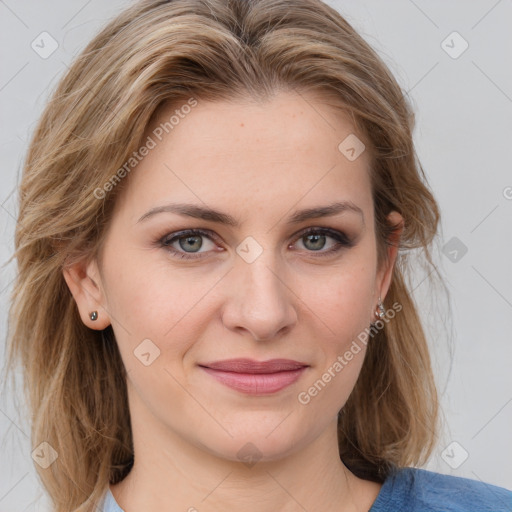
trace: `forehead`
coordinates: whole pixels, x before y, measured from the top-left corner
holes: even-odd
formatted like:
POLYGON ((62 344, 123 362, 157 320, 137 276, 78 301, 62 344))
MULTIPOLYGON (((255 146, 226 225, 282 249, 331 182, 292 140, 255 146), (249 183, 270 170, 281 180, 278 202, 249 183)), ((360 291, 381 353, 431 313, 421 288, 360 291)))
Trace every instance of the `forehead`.
MULTIPOLYGON (((349 200, 364 209, 372 208, 368 151, 364 151, 355 159, 348 159, 344 141, 354 142, 362 139, 346 114, 323 103, 317 97, 294 93, 280 93, 265 102, 246 100, 208 102, 196 100, 162 108, 146 131, 145 141, 151 140, 152 148, 131 173, 125 202, 144 203, 144 207, 154 207, 167 201, 182 200, 216 206, 225 211, 231 206, 244 210, 234 212, 242 215, 270 210, 283 211, 299 205, 304 208, 341 200, 349 200)), ((354 148, 359 152, 362 146, 354 148)))

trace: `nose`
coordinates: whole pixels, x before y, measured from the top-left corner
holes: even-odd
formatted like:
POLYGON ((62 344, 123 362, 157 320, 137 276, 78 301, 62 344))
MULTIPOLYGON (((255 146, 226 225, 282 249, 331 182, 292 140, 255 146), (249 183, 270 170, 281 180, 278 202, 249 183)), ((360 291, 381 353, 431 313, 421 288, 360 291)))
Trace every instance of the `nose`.
POLYGON ((256 340, 261 341, 275 339, 291 329, 298 319, 293 302, 295 296, 282 271, 276 271, 277 267, 275 260, 267 255, 271 251, 264 251, 254 262, 248 263, 239 257, 235 264, 235 268, 229 273, 228 282, 224 284, 230 288, 229 298, 224 305, 222 317, 224 326, 233 331, 249 333, 256 340))

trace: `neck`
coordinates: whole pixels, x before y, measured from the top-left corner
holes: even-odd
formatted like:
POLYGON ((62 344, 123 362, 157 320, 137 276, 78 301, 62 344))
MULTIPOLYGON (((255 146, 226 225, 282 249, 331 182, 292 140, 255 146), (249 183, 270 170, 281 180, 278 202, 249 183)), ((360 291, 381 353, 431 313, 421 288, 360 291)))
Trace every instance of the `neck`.
POLYGON ((134 432, 135 459, 133 467, 129 474, 122 482, 111 486, 112 493, 125 512, 174 511, 202 512, 238 509, 249 512, 265 510, 271 512, 297 512, 307 510, 322 510, 328 512, 348 512, 369 510, 380 489, 380 484, 359 479, 349 471, 339 458, 335 422, 333 427, 299 451, 278 460, 263 460, 243 462, 223 459, 189 444, 171 433, 143 439, 134 432))

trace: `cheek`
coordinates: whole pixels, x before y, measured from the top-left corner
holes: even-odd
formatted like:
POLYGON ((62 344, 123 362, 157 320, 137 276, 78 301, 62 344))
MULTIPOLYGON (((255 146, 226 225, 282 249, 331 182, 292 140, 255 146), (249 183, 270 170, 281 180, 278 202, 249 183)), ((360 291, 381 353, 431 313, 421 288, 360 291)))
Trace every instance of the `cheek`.
POLYGON ((104 261, 105 277, 107 293, 108 311, 123 360, 127 369, 140 365, 133 355, 144 342, 149 351, 178 357, 180 352, 184 351, 190 336, 184 335, 182 319, 186 319, 200 299, 207 292, 209 278, 190 287, 190 277, 177 272, 171 273, 166 264, 148 265, 148 253, 141 251, 120 251, 120 257, 111 252, 105 255, 104 261))
POLYGON ((367 346, 360 336, 369 328, 373 297, 374 271, 371 265, 357 264, 345 268, 329 280, 316 287, 314 293, 308 292, 308 304, 315 313, 316 336, 312 333, 316 342, 314 371, 299 391, 297 398, 305 414, 310 418, 324 416, 326 411, 330 411, 334 416, 344 406, 358 379, 364 360, 367 346))
POLYGON ((332 321, 341 325, 347 324, 347 320, 355 320, 358 318, 368 318, 368 311, 367 307, 372 295, 372 286, 373 282, 370 277, 372 272, 370 268, 363 266, 355 266, 346 271, 341 275, 334 275, 316 289, 315 293, 311 295, 311 299, 315 301, 324 315, 332 321))
POLYGON ((367 251, 359 251, 351 256, 350 261, 346 261, 338 267, 329 271, 329 274, 315 279, 309 278, 300 281, 301 287, 297 294, 317 317, 326 329, 321 329, 326 335, 327 345, 334 344, 334 348, 341 350, 343 344, 347 343, 360 332, 369 326, 373 305, 373 296, 375 284, 375 263, 373 258, 369 257, 367 251))

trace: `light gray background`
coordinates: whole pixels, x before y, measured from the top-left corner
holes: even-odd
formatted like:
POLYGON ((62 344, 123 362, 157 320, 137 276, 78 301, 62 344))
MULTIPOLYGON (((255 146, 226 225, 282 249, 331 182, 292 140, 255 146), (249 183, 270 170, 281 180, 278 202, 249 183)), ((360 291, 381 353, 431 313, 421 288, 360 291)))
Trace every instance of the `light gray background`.
MULTIPOLYGON (((449 282, 453 317, 453 346, 437 332, 441 318, 424 318, 432 330, 430 342, 448 428, 426 469, 477 479, 512 489, 512 371, 512 274, 509 266, 512 261, 512 174, 511 170, 512 100, 512 39, 510 33, 512 10, 511 0, 447 1, 378 0, 350 1, 337 0, 328 2, 342 13, 385 60, 412 101, 418 118, 415 139, 419 156, 442 211, 441 249, 455 236, 467 249, 466 255, 451 246, 438 254, 437 263, 449 282), (455 59, 464 42, 451 34, 456 30, 470 46, 455 59)), ((104 23, 127 5, 127 1, 74 0, 28 1, 0 0, 0 53, 1 57, 0 92, 1 123, 0 238, 0 263, 5 263, 11 255, 16 211, 15 189, 29 136, 49 94, 72 59, 104 23), (60 45, 53 54, 44 60, 30 46, 46 30, 60 45)), ((0 512, 41 511, 49 509, 33 467, 28 420, 16 408, 8 391, 0 400, 0 512)), ((0 329, 4 346, 9 291, 15 268, 12 262, 0 269, 0 329)), ((426 276, 418 271, 414 296, 427 312, 429 299, 421 286, 426 276)))

